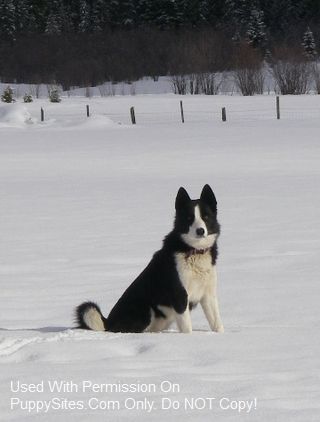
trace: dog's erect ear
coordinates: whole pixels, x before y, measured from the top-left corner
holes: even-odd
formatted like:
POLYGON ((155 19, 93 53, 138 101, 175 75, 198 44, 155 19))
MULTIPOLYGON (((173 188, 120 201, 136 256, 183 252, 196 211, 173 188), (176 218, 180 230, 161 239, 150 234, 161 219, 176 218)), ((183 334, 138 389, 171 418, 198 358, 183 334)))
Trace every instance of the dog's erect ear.
POLYGON ((217 208, 217 202, 214 194, 211 188, 207 183, 203 188, 201 193, 200 200, 207 204, 212 210, 216 212, 217 208))
POLYGON ((186 190, 182 187, 181 186, 177 194, 175 204, 175 208, 176 210, 180 208, 185 206, 191 200, 186 190))

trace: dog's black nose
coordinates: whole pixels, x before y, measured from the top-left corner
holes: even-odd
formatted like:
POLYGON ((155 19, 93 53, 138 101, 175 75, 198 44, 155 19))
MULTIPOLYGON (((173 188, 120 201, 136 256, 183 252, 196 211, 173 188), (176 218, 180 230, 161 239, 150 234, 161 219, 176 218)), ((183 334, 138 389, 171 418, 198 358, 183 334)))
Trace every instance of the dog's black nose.
POLYGON ((199 236, 203 236, 205 232, 206 231, 202 228, 198 228, 197 230, 196 228, 196 234, 199 236))

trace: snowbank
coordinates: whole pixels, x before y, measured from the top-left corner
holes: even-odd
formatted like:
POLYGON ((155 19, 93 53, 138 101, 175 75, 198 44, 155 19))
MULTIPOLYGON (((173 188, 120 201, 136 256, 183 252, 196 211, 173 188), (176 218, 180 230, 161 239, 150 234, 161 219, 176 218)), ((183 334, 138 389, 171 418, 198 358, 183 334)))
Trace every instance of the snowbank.
POLYGON ((26 107, 20 104, 11 104, 0 104, 0 127, 22 127, 27 124, 34 123, 34 121, 31 116, 26 107))

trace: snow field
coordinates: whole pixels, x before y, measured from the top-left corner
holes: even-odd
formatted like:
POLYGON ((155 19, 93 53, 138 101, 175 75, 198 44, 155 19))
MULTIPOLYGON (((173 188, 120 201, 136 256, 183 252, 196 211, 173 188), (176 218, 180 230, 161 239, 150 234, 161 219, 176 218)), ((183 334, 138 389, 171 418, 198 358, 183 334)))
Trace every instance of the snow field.
POLYGON ((68 420, 86 421, 151 419, 157 421, 183 419, 194 421, 217 419, 221 421, 318 421, 319 375, 315 369, 319 366, 319 221, 319 120, 317 116, 320 100, 315 96, 281 98, 284 110, 281 121, 275 120, 274 97, 184 97, 186 124, 179 122, 179 96, 155 96, 118 97, 91 100, 92 118, 85 118, 86 99, 71 99, 55 105, 40 100, 29 105, 0 106, 0 229, 2 241, 0 245, 0 374, 0 418, 5 421, 68 420), (172 225, 176 191, 183 185, 195 199, 205 183, 209 183, 216 193, 222 232, 219 244, 218 274, 220 306, 226 332, 222 335, 210 333, 202 311, 197 308, 192 315, 194 331, 193 335, 180 335, 173 330, 160 334, 118 334, 85 332, 72 329, 72 309, 81 301, 89 299, 97 301, 104 313, 108 312, 125 288, 144 267, 172 225), (101 383, 156 384, 156 392, 107 394, 80 391, 83 380, 101 383), (47 403, 54 398, 85 402, 86 409, 22 410, 20 401, 11 411, 12 397, 25 401, 47 403), (79 392, 50 393, 47 382, 54 379, 73 382, 79 386, 79 392), (13 393, 10 389, 11 380, 29 385, 44 382, 44 392, 13 393), (113 410, 91 409, 87 402, 92 397, 102 401, 120 401, 120 408, 113 410), (185 398, 216 398, 202 409, 185 408, 185 398), (129 409, 125 402, 128 397, 154 402, 154 408, 129 409), (226 406, 232 402, 252 402, 255 398, 257 405, 240 411, 226 406), (164 393, 159 387, 164 380, 180 385, 180 391, 164 393), (161 408, 165 397, 181 404, 177 410, 161 408), (226 106, 230 116, 225 124, 220 121, 220 106, 226 106), (137 126, 130 125, 129 108, 136 107, 137 126), (44 104, 47 121, 39 123, 39 109, 44 104), (258 110, 249 116, 246 110, 258 110), (200 114, 211 109, 213 114, 200 114))

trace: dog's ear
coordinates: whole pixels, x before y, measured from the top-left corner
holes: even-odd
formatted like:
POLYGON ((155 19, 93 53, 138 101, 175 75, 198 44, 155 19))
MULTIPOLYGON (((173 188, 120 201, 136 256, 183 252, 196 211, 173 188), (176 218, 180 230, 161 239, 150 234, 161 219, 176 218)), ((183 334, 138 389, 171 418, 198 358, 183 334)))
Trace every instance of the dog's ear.
POLYGON ((177 194, 175 204, 175 208, 176 210, 181 208, 182 207, 183 207, 191 200, 186 190, 182 187, 181 186, 177 194))
POLYGON ((203 188, 201 193, 200 200, 207 204, 212 210, 216 212, 217 208, 217 202, 214 194, 211 188, 207 183, 203 188))

